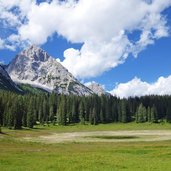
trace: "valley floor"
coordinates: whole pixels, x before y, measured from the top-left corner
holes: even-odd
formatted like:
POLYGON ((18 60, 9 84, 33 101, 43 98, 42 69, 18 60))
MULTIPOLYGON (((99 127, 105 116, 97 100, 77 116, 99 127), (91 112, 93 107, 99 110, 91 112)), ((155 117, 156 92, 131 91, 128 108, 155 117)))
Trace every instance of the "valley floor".
POLYGON ((89 125, 72 125, 64 127, 60 126, 38 126, 34 129, 13 130, 9 130, 5 128, 2 129, 3 134, 0 134, 0 170, 5 171, 17 171, 22 170, 29 171, 33 170, 37 171, 54 171, 58 170, 73 171, 77 170, 94 171, 98 170, 107 171, 145 171, 143 170, 152 171, 170 171, 171 165, 171 124, 147 124, 149 123, 141 124, 130 123, 128 124, 110 124, 93 126, 89 125))

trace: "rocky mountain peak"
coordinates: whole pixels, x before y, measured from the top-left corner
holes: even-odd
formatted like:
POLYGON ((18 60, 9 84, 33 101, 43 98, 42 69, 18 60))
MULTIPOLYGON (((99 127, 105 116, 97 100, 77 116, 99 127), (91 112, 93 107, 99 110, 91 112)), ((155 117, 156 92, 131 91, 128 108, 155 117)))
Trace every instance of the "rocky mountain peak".
POLYGON ((32 85, 32 86, 41 88, 51 92, 51 91, 55 91, 59 94, 65 94, 86 95, 94 94, 93 93, 90 89, 83 85, 64 67, 52 57, 47 54, 44 50, 34 45, 32 45, 32 46, 24 50, 15 57, 7 67, 7 71, 12 79, 17 83, 28 84, 32 85))
POLYGON ((48 60, 50 56, 45 51, 39 47, 35 45, 31 45, 31 46, 24 50, 18 55, 20 55, 30 58, 36 61, 41 61, 43 62, 48 60))
POLYGON ((94 82, 92 82, 85 85, 87 86, 87 87, 92 90, 95 94, 100 95, 105 94, 103 95, 107 94, 104 89, 103 86, 98 83, 94 82))

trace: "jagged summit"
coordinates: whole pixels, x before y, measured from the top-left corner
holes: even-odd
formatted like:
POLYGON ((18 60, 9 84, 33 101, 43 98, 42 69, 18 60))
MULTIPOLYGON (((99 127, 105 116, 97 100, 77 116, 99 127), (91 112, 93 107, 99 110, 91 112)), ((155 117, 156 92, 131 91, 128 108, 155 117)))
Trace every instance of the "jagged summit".
POLYGON ((93 81, 93 82, 87 84, 87 87, 92 90, 95 94, 100 95, 110 95, 110 93, 106 92, 103 86, 98 83, 97 83, 93 81))
POLYGON ((60 94, 66 94, 85 95, 89 95, 93 93, 90 89, 83 85, 64 67, 52 57, 49 55, 42 49, 34 45, 33 45, 28 48, 24 50, 15 57, 7 67, 7 71, 13 80, 18 83, 29 84, 36 87, 42 88, 48 91, 54 91, 60 94))
POLYGON ((34 58, 34 60, 39 61, 46 61, 48 60, 50 56, 45 51, 39 47, 35 45, 31 45, 31 46, 21 52, 20 55, 26 56, 26 57, 30 58, 34 58))
POLYGON ((103 87, 101 87, 103 86, 95 82, 92 82, 88 84, 87 87, 91 89, 95 94, 101 95, 106 93, 103 87))

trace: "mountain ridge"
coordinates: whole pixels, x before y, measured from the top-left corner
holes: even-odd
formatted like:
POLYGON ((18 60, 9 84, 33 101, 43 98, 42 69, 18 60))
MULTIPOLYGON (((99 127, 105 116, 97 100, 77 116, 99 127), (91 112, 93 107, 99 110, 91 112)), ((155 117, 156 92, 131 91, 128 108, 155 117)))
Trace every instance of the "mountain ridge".
POLYGON ((10 77, 6 70, 5 70, 4 66, 0 65, 0 89, 14 91, 12 92, 22 93, 22 91, 13 81, 10 77))
POLYGON ((68 94, 81 95, 89 95, 93 94, 93 91, 89 89, 89 88, 82 84, 64 67, 46 52, 42 49, 34 45, 33 45, 19 53, 9 64, 6 68, 7 72, 11 76, 12 80, 18 84, 29 84, 36 87, 45 89, 47 91, 51 92, 53 91, 59 94, 63 94, 70 95, 68 94))
POLYGON ((110 95, 110 93, 106 92, 104 88, 101 84, 98 83, 93 81, 93 82, 86 83, 85 85, 90 89, 96 94, 100 96, 103 95, 110 95))

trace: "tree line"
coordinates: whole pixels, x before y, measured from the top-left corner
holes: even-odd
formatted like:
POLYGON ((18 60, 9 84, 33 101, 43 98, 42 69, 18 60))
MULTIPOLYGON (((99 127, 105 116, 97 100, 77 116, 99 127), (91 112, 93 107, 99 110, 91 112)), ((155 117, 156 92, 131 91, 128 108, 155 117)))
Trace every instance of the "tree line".
POLYGON ((82 124, 89 123, 95 125, 101 123, 114 123, 118 122, 125 123, 134 121, 138 123, 147 122, 156 123, 166 121, 171 123, 171 96, 158 96, 150 95, 152 96, 135 97, 131 97, 127 99, 121 99, 113 96, 105 95, 99 96, 96 95, 79 97, 81 96, 68 95, 70 96, 62 95, 58 95, 54 93, 50 94, 40 93, 42 94, 36 94, 19 95, 11 92, 1 91, 0 94, 0 125, 6 127, 14 129, 21 129, 22 127, 26 127, 33 128, 34 125, 38 124, 42 124, 42 125, 51 123, 60 125, 64 125, 76 123, 80 123, 82 124))

